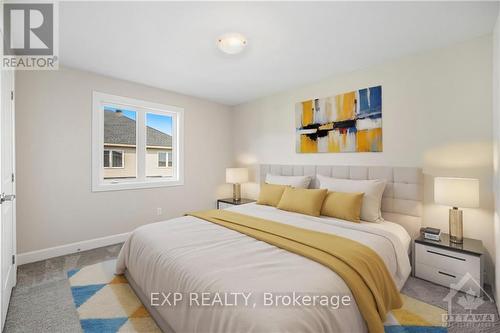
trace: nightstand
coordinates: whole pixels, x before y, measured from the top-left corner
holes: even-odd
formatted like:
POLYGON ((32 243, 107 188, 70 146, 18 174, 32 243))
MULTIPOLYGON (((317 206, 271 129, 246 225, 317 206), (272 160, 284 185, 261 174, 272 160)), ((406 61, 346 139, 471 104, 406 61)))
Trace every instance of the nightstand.
POLYGON ((448 234, 441 234, 441 241, 434 241, 425 239, 421 236, 414 240, 414 253, 413 258, 414 276, 437 284, 466 292, 471 291, 476 296, 480 296, 483 286, 483 259, 484 249, 482 241, 468 238, 463 238, 463 244, 459 244, 451 243, 448 234), (467 278, 467 273, 471 275, 467 278))
POLYGON ((217 202, 217 209, 223 209, 237 205, 240 205, 255 202, 255 200, 248 199, 242 198, 238 201, 235 201, 231 198, 228 198, 224 199, 218 199, 217 202))

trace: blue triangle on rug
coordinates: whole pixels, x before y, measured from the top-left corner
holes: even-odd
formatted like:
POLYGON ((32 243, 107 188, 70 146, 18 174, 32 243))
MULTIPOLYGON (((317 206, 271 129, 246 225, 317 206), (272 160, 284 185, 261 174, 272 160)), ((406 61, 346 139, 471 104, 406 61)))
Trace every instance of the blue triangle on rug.
POLYGON ((67 277, 70 278, 80 271, 80 269, 71 269, 73 270, 69 270, 67 273, 67 277))
POLYGON ((126 317, 118 317, 120 318, 102 319, 84 319, 80 321, 82 328, 85 333, 104 333, 102 332, 110 333, 114 333, 119 331, 120 327, 129 319, 126 317))
POLYGON ((84 303, 91 297, 96 294, 99 290, 103 288, 107 284, 97 284, 95 285, 79 286, 75 287, 71 287, 71 290, 75 305, 77 308, 84 303))

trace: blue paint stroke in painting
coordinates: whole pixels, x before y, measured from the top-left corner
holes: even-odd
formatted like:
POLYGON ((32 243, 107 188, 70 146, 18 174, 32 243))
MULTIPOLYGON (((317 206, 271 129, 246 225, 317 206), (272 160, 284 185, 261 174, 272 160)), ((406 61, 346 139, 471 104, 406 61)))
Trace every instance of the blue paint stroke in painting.
POLYGON ((350 133, 355 133, 353 134, 357 133, 357 128, 355 127, 349 127, 348 129, 347 127, 347 132, 350 133))
POLYGON ((375 114, 379 114, 379 118, 381 116, 382 108, 382 86, 377 86, 369 88, 365 89, 362 89, 358 91, 359 100, 358 101, 359 105, 358 116, 359 117, 373 116, 375 114))

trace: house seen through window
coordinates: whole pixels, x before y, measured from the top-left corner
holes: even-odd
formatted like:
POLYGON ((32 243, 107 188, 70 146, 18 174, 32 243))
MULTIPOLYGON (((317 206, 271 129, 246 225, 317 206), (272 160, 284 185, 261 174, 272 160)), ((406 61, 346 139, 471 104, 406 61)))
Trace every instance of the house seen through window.
POLYGON ((168 157, 172 156, 167 152, 158 152, 158 167, 161 168, 170 167, 172 164, 171 159, 168 157))
POLYGON ((131 100, 129 105, 122 102, 125 98, 97 93, 100 98, 96 101, 94 95, 94 126, 101 129, 100 133, 94 129, 94 136, 97 132, 100 138, 94 138, 94 142, 101 142, 98 147, 94 145, 93 154, 97 155, 95 150, 101 150, 102 161, 95 160, 94 169, 97 164, 100 170, 94 170, 93 187, 98 190, 146 187, 156 181, 165 181, 160 185, 169 186, 168 180, 176 184, 182 180, 180 166, 181 159, 179 133, 181 112, 174 107, 163 106, 166 109, 158 109, 156 104, 151 108, 146 101, 142 106, 135 100, 131 100), (175 110, 170 112, 169 108, 175 110), (121 186, 111 186, 117 184, 121 186))
MULTIPOLYGON (((105 106, 104 111, 104 158, 103 165, 105 169, 104 174, 104 179, 110 179, 137 178, 136 162, 137 148, 136 144, 137 138, 136 132, 137 124, 136 119, 137 115, 135 111, 105 106), (121 170, 106 170, 108 169, 121 168, 121 170)), ((172 117, 168 116, 148 113, 146 115, 146 177, 172 177, 172 165, 171 160, 168 166, 166 160, 168 156, 172 151, 172 117)))
POLYGON ((105 149, 104 152, 104 158, 103 162, 104 164, 104 168, 123 168, 124 166, 123 160, 124 158, 124 151, 122 150, 113 150, 105 149))

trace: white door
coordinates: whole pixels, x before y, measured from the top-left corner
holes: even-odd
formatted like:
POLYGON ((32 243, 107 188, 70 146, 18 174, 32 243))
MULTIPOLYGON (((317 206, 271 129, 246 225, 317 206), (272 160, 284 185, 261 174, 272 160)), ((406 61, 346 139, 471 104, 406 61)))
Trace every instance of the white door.
POLYGON ((15 171, 14 126, 14 71, 3 71, 0 74, 1 103, 0 118, 0 173, 1 177, 0 186, 0 208, 1 212, 0 217, 0 243, 1 287, 0 291, 1 301, 1 328, 3 329, 12 290, 15 284, 16 278, 15 250, 16 246, 15 241, 15 171))

